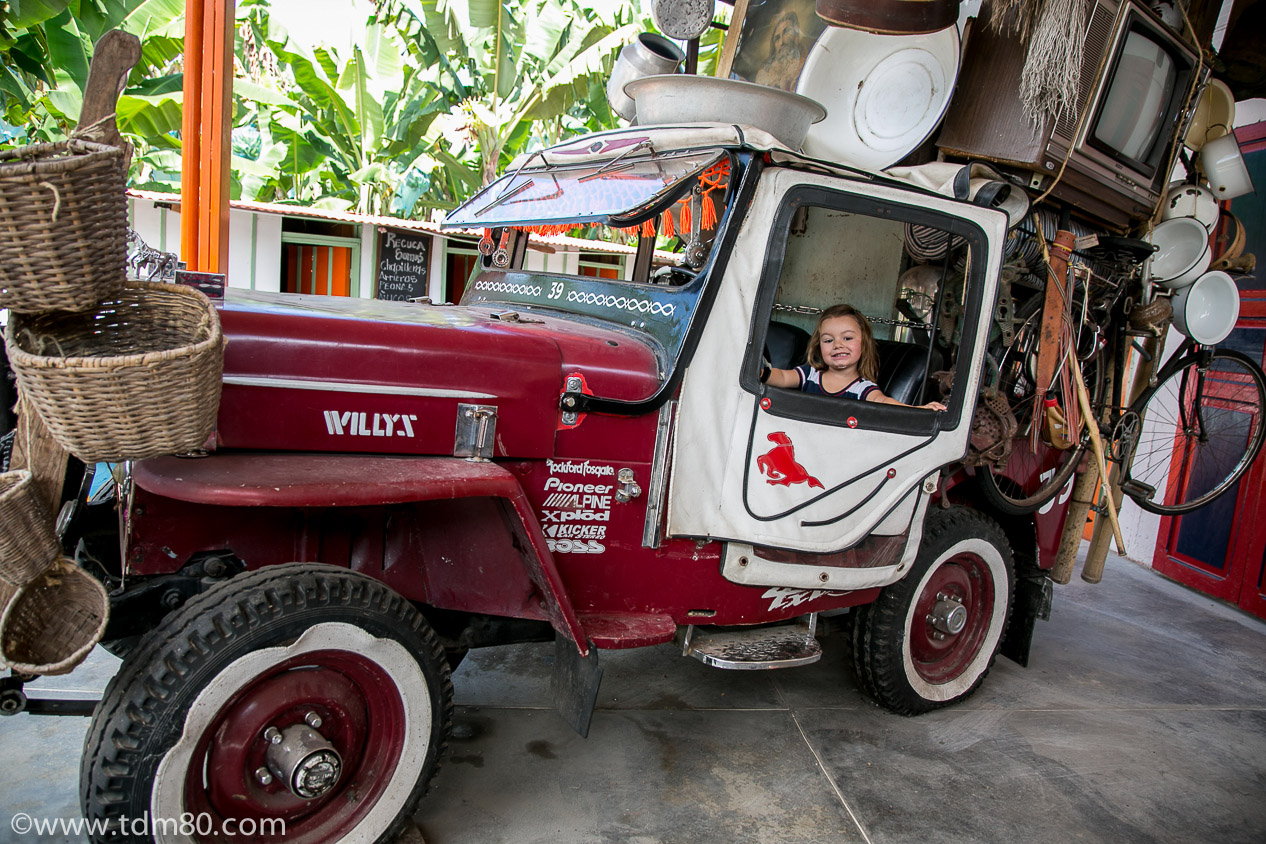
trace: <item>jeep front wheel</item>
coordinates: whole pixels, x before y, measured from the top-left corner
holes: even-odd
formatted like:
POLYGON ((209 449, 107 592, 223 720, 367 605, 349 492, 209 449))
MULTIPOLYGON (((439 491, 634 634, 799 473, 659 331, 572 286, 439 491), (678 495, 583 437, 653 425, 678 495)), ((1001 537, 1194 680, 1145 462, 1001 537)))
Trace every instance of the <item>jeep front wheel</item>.
POLYGON ((850 626, 850 655, 862 689, 884 707, 903 715, 916 715, 966 698, 980 685, 993 662, 1007 625, 1013 582, 1013 562, 1009 545, 1000 527, 985 515, 961 507, 929 513, 916 562, 904 579, 884 588, 875 602, 859 609, 850 626))
POLYGON ((89 729, 81 771, 81 802, 85 815, 98 842, 194 841, 200 844, 233 840, 311 844, 342 841, 386 842, 392 839, 415 808, 436 768, 451 723, 452 687, 444 653, 431 629, 408 601, 369 577, 326 566, 295 564, 243 574, 207 592, 171 615, 130 654, 108 688, 89 729))

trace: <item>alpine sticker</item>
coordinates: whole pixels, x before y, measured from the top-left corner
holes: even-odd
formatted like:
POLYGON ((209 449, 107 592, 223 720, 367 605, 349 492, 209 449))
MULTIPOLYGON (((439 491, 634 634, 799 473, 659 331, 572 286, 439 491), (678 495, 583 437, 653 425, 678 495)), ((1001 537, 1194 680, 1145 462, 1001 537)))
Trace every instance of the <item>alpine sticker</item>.
POLYGON ((393 414, 327 410, 323 412, 328 433, 334 436, 415 437, 413 423, 417 421, 417 414, 393 414))
POLYGON ((815 477, 809 474, 805 468, 795 460, 794 445, 785 432, 773 432, 768 435, 767 439, 775 444, 774 448, 757 458, 757 465, 760 472, 767 477, 767 484, 787 486, 792 484, 807 483, 810 488, 824 488, 822 483, 815 477))
POLYGON ((614 484, 600 480, 615 475, 615 467, 596 464, 586 461, 564 461, 546 460, 551 475, 545 481, 543 488, 545 495, 541 511, 542 528, 551 552, 571 554, 601 554, 605 552, 606 533, 614 497, 614 484))

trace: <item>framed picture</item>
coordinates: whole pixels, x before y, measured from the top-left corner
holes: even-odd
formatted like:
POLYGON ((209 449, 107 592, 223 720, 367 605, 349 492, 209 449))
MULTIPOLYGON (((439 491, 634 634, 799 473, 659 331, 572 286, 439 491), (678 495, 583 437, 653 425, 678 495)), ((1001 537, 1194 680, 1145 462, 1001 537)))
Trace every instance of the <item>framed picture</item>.
POLYGON ((739 12, 743 11, 738 38, 729 68, 724 66, 725 50, 722 59, 722 76, 793 91, 810 49, 827 25, 815 13, 815 0, 749 0, 736 4, 734 20, 739 21, 739 12))

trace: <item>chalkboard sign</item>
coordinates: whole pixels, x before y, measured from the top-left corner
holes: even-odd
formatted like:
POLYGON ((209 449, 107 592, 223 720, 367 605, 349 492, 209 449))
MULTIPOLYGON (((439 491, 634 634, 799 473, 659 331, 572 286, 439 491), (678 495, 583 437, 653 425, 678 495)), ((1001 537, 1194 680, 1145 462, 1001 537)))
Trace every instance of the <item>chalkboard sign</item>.
POLYGON ((402 301, 428 295, 428 283, 430 236, 419 236, 389 229, 380 232, 379 240, 376 299, 402 301))

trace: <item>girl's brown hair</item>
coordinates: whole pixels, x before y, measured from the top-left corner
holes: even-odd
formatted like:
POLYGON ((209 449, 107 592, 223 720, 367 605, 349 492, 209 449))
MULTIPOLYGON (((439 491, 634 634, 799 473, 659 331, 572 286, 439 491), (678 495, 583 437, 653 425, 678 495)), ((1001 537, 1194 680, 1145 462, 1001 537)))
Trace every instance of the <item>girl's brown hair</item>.
POLYGON ((877 381, 879 364, 877 344, 866 316, 849 304, 837 304, 823 311, 814 330, 808 345, 807 358, 809 365, 819 371, 826 371, 828 367, 822 357, 820 347, 823 323, 830 318, 849 316, 853 317, 859 325, 862 341, 861 357, 858 366, 858 373, 864 380, 877 381))

